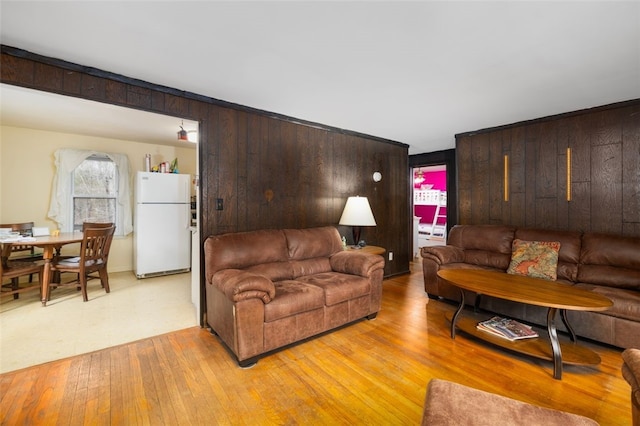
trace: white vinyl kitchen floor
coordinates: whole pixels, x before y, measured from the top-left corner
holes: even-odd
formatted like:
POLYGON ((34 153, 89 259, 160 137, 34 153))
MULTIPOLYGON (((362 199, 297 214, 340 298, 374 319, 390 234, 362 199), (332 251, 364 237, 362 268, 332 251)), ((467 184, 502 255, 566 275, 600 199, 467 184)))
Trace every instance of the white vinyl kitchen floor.
POLYGON ((42 308, 38 290, 22 293, 17 301, 10 296, 3 296, 0 302, 0 374, 22 368, 97 350, 198 325, 195 308, 191 301, 191 272, 137 280, 132 271, 108 274, 111 291, 108 295, 102 288, 99 280, 90 280, 88 284, 89 302, 83 302, 81 293, 72 286, 53 290, 50 302, 42 308))

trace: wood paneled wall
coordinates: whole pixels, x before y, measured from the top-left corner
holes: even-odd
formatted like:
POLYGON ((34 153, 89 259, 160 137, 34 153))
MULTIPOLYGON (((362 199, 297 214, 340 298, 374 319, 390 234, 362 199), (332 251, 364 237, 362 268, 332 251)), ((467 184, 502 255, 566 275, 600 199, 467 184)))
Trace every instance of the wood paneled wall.
MULTIPOLYGON (((213 234, 269 228, 299 228, 337 224, 348 195, 368 196, 377 222, 376 228, 364 228, 362 236, 368 243, 381 246, 394 253, 394 261, 387 261, 386 276, 409 272, 410 224, 408 170, 408 145, 400 143, 262 111, 125 77, 104 71, 34 54, 8 46, 2 46, 1 67, 1 82, 10 84, 195 120, 200 122, 201 224, 202 238, 213 234), (373 183, 373 171, 380 171, 384 177, 381 182, 373 183), (217 199, 222 199, 224 209, 216 211, 217 199)), ((350 229, 340 228, 342 234, 350 237, 350 229)))
POLYGON ((456 135, 458 178, 459 224, 500 224, 555 229, 599 232, 640 237, 640 99, 494 128, 456 135), (505 195, 504 155, 508 156, 507 201, 505 195), (571 148, 569 178, 567 178, 567 148, 571 148), (571 197, 567 200, 567 183, 569 181, 571 197))
MULTIPOLYGON (((208 143, 201 152, 205 157, 202 179, 202 206, 207 225, 203 227, 220 233, 271 228, 301 228, 337 224, 348 197, 354 195, 366 196, 369 200, 378 226, 363 229, 362 236, 369 244, 382 246, 394 253, 394 260, 387 263, 386 275, 408 272, 409 217, 408 202, 408 155, 407 146, 376 141, 366 136, 305 125, 256 113, 212 106, 212 113, 207 121, 202 123, 207 139, 219 142, 214 144, 208 143), (372 180, 373 171, 381 171, 383 178, 378 184, 372 180), (218 199, 222 199, 223 209, 217 210, 218 199)), ((351 240, 351 228, 339 227, 341 233, 351 240)))

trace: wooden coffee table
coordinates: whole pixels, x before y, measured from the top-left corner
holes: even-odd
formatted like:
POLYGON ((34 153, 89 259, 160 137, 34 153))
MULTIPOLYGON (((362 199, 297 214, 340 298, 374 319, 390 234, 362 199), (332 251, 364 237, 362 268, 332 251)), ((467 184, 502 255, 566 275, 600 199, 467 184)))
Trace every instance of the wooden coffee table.
POLYGON ((460 304, 455 313, 448 318, 451 322, 451 338, 455 339, 456 326, 467 333, 491 343, 518 352, 554 362, 554 379, 562 379, 562 363, 582 365, 596 365, 600 363, 600 357, 594 352, 576 343, 576 336, 566 317, 566 310, 587 311, 604 311, 613 305, 611 300, 598 294, 555 282, 523 276, 483 270, 461 269, 439 270, 438 276, 460 289, 461 298, 460 304), (550 347, 540 338, 510 341, 476 329, 477 323, 484 319, 477 315, 461 315, 465 302, 463 288, 479 295, 485 295, 507 300, 548 308, 547 325, 550 347), (558 310, 574 344, 564 345, 559 342, 555 323, 558 310))

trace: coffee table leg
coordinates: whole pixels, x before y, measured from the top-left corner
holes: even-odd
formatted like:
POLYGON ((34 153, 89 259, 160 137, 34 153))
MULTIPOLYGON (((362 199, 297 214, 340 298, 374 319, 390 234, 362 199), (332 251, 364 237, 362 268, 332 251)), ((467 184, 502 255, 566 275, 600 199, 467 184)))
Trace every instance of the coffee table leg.
POLYGON ((475 296, 474 307, 474 313, 478 313, 479 312, 482 294, 478 293, 477 292, 475 296))
POLYGON ((575 332, 574 331, 570 324, 566 315, 566 310, 561 308, 560 312, 561 318, 565 326, 570 334, 570 337, 572 342, 576 342, 577 341, 575 332))
POLYGON ((549 308, 547 319, 547 327, 552 349, 553 354, 554 370, 554 378, 560 380, 562 377, 562 355, 555 324, 555 320, 557 309, 555 308, 549 308))
POLYGON ((464 290, 460 289, 460 296, 461 294, 460 304, 453 316, 451 322, 451 338, 455 340, 455 329, 458 317, 463 309, 465 304, 464 290))

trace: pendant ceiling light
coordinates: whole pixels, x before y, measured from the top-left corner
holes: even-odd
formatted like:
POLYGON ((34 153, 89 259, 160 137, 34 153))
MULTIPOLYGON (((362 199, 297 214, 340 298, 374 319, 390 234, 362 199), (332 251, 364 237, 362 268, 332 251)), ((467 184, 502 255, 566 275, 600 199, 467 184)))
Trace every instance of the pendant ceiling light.
MULTIPOLYGON (((177 132, 178 138, 178 140, 184 141, 188 141, 188 133, 185 129, 184 131, 183 125, 179 126, 181 130, 177 132)), ((181 123, 183 124, 185 123, 181 123)))

